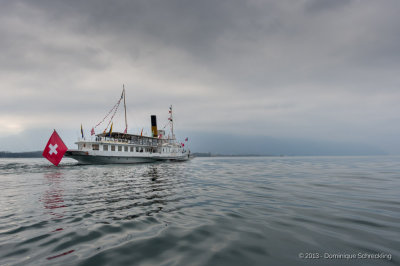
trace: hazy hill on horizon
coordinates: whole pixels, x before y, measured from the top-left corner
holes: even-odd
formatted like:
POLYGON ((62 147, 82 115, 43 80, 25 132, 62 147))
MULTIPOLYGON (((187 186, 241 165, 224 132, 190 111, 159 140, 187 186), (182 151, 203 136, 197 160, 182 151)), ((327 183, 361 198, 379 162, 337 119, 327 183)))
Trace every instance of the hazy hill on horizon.
POLYGON ((258 155, 295 155, 293 156, 328 155, 388 155, 389 153, 381 149, 361 143, 324 141, 318 140, 288 139, 259 136, 245 136, 209 133, 194 133, 192 134, 187 134, 191 136, 191 141, 188 145, 193 152, 219 154, 235 155, 239 154, 243 155, 247 154, 258 155))

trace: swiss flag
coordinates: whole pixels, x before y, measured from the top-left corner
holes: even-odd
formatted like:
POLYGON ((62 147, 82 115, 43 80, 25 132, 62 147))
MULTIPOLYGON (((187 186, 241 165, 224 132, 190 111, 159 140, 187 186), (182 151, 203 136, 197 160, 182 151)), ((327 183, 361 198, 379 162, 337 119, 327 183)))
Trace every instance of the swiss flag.
POLYGON ((54 131, 49 140, 42 154, 42 156, 49 160, 52 163, 57 166, 60 162, 63 156, 68 149, 59 136, 55 130, 54 131))

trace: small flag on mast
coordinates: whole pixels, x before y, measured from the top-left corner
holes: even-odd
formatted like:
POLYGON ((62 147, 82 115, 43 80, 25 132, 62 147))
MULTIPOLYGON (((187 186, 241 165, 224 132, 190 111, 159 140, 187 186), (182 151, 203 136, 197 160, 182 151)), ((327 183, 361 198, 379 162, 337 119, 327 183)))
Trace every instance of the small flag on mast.
POLYGON ((188 141, 188 137, 186 137, 185 141, 188 141))
POLYGON ((82 124, 81 125, 81 133, 83 139, 84 137, 84 136, 82 124))
POLYGON ((91 133, 92 136, 95 135, 95 131, 93 126, 92 128, 91 133))

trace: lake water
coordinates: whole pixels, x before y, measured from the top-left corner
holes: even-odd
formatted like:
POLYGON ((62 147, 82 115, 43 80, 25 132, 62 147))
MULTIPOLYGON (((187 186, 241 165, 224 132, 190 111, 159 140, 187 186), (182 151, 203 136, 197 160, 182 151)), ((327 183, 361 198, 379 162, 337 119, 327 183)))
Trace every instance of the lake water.
POLYGON ((368 265, 400 265, 400 157, 384 157, 274 157, 196 158, 188 162, 127 165, 100 165, 84 166, 76 165, 73 160, 64 159, 59 167, 55 167, 43 159, 0 159, 0 265, 368 265))

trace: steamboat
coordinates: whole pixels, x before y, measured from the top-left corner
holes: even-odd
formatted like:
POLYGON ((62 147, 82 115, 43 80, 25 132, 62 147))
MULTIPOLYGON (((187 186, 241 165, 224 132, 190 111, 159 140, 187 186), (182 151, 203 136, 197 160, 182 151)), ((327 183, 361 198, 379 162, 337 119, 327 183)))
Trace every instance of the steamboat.
POLYGON ((67 149, 65 156, 72 158, 83 164, 121 164, 144 163, 160 161, 184 161, 189 159, 190 155, 190 150, 186 149, 184 143, 179 143, 176 139, 173 126, 173 115, 172 104, 169 109, 169 116, 167 125, 169 125, 170 133, 167 137, 164 129, 158 131, 157 124, 157 117, 151 114, 151 128, 152 136, 143 136, 143 129, 140 135, 127 133, 128 128, 126 112, 125 89, 123 86, 121 97, 117 103, 106 116, 102 121, 92 128, 91 133, 91 137, 88 141, 84 137, 82 126, 81 127, 82 138, 79 138, 76 143, 78 147, 77 149, 67 149), (113 125, 112 120, 122 100, 123 98, 125 113, 125 128, 124 132, 112 132, 113 125), (105 130, 100 134, 95 134, 95 128, 99 126, 111 114, 111 118, 105 130))

